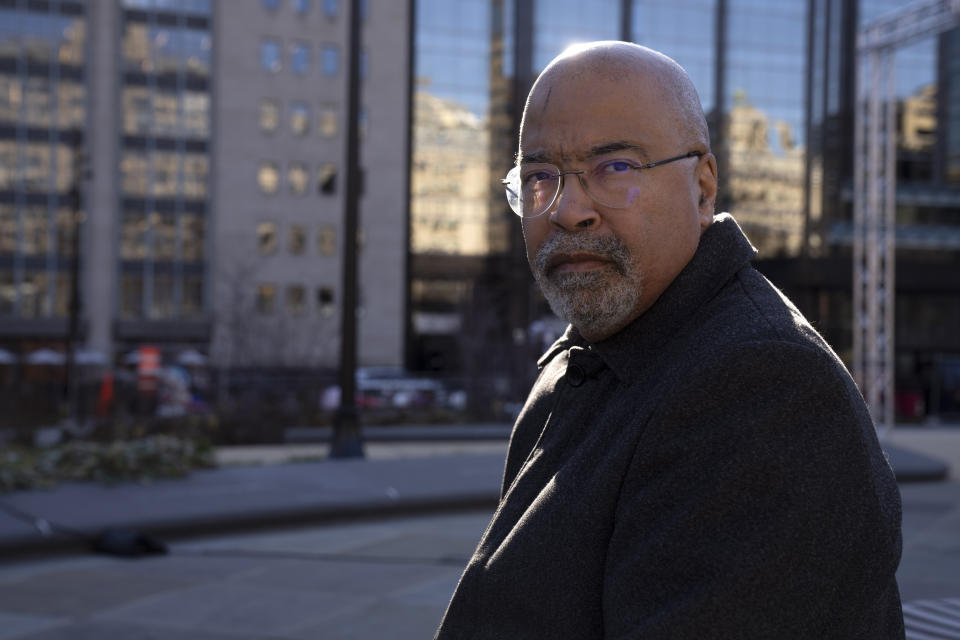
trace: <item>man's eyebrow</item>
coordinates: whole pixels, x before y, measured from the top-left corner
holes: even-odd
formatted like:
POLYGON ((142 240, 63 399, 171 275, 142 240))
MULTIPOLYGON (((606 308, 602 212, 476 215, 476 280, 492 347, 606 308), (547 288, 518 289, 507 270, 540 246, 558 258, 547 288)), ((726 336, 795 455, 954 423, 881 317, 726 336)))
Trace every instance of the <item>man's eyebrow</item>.
MULTIPOLYGON (((645 148, 640 145, 626 141, 612 141, 599 144, 592 147, 579 158, 587 159, 619 151, 633 151, 645 156, 646 152, 645 148)), ((528 154, 524 154, 518 157, 518 164, 533 163, 551 163, 552 161, 549 154, 544 151, 535 151, 528 154)))
POLYGON ((533 153, 521 155, 518 159, 518 164, 533 163, 550 163, 546 153, 542 151, 538 151, 533 153))
POLYGON ((642 155, 646 155, 646 150, 640 145, 624 141, 613 141, 593 146, 585 156, 589 158, 603 155, 614 152, 627 150, 637 152, 642 155))

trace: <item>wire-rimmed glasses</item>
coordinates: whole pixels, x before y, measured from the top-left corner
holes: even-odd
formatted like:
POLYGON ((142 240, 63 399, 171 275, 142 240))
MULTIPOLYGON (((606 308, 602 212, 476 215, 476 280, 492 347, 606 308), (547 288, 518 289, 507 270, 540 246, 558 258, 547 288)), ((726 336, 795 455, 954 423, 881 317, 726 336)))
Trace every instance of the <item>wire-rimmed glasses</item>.
POLYGON ((551 209, 563 188, 563 180, 566 175, 576 175, 583 189, 596 203, 609 208, 627 208, 641 190, 640 179, 641 171, 688 158, 702 156, 703 152, 694 150, 682 155, 651 163, 638 165, 622 159, 599 159, 586 169, 574 171, 561 171, 557 166, 547 163, 525 163, 514 167, 501 182, 505 185, 507 200, 512 210, 521 217, 528 218, 539 216, 551 209))

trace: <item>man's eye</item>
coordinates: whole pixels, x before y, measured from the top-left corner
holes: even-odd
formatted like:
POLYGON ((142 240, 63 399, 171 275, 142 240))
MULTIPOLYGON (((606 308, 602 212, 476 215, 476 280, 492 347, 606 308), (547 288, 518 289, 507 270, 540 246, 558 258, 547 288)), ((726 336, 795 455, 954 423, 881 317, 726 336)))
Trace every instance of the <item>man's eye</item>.
POLYGON ((603 174, 614 175, 629 172, 633 167, 629 162, 623 161, 610 161, 601 164, 598 168, 597 173, 603 174))
POLYGON ((534 184, 541 181, 548 180, 555 177, 555 175, 546 171, 537 171, 526 175, 523 180, 526 184, 534 184))

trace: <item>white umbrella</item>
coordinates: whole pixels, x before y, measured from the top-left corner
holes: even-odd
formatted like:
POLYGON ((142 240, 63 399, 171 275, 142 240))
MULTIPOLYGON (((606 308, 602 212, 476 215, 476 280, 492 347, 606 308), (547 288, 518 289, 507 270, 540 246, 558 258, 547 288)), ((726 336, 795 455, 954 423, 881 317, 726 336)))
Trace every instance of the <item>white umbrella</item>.
POLYGON ((7 350, 0 348, 0 365, 7 364, 11 364, 15 363, 17 359, 15 355, 11 352, 7 350))
POLYGON ((188 350, 181 352, 177 358, 177 362, 182 365, 189 366, 202 366, 207 364, 208 358, 200 352, 189 348, 188 350))
POLYGON ((40 349, 30 353, 26 359, 26 363, 34 365, 41 365, 57 366, 65 364, 65 357, 62 353, 49 349, 40 349))
POLYGON ((80 349, 76 351, 74 356, 76 364, 84 366, 88 366, 107 365, 107 357, 102 352, 92 349, 80 349))

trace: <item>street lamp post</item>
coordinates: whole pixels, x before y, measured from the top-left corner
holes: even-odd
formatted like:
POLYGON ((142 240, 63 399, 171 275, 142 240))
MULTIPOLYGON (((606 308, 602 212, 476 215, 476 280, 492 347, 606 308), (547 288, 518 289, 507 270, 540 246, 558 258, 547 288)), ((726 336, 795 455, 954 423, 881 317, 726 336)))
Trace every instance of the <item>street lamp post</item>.
POLYGON ((343 241, 343 265, 342 310, 339 379, 341 392, 340 404, 335 416, 333 437, 329 454, 331 458, 364 458, 363 444, 358 411, 356 405, 357 325, 357 246, 359 209, 358 204, 361 186, 359 160, 359 136, 361 13, 360 0, 346 3, 350 16, 348 50, 348 88, 346 106, 347 117, 343 241))

